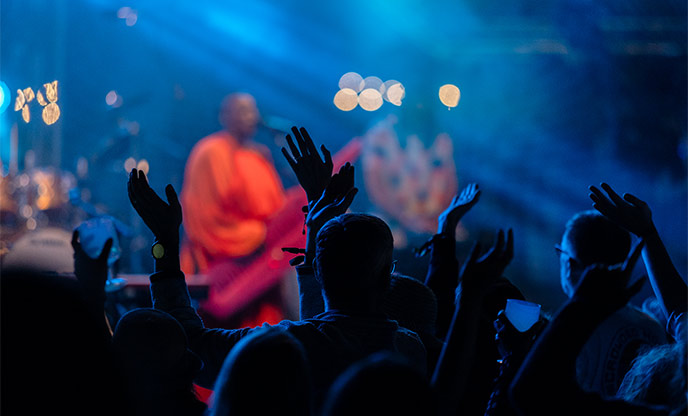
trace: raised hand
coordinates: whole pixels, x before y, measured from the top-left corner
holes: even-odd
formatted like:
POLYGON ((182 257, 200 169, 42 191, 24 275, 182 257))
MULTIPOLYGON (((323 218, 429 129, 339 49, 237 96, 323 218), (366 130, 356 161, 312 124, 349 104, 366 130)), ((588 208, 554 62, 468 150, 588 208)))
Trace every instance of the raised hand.
POLYGON ((91 258, 84 250, 79 240, 79 231, 75 229, 72 237, 71 244, 74 250, 74 272, 77 279, 80 283, 85 291, 90 302, 99 303, 103 303, 105 299, 105 286, 108 275, 108 257, 113 245, 113 238, 107 239, 100 254, 95 258, 91 258))
POLYGON ((358 189, 354 187, 354 166, 347 162, 344 166, 341 167, 338 173, 333 176, 319 199, 310 207, 306 219, 306 223, 310 230, 319 230, 328 220, 346 212, 353 201, 358 189))
POLYGON ((525 332, 521 332, 516 329, 506 316, 505 310, 501 310, 493 323, 496 333, 495 339, 497 343, 499 353, 504 358, 511 356, 515 356, 519 359, 523 359, 529 350, 536 337, 542 330, 546 324, 546 320, 541 318, 529 329, 525 332))
POLYGON ((513 233, 510 228, 507 233, 506 240, 503 229, 498 231, 495 244, 480 258, 480 244, 476 243, 464 265, 460 273, 460 277, 462 288, 462 296, 469 294, 469 296, 482 296, 486 294, 491 286, 502 274, 513 258, 513 233))
POLYGON ((300 184, 305 191, 309 203, 316 200, 320 197, 330 181, 333 168, 333 163, 331 155, 327 148, 322 144, 320 148, 323 155, 322 159, 306 129, 302 127, 298 130, 295 126, 291 129, 294 136, 294 139, 287 133, 286 138, 291 154, 286 148, 282 147, 281 151, 294 172, 300 184))
POLYGON ((128 182, 128 193, 131 204, 147 226, 153 233, 157 241, 163 242, 166 248, 171 248, 178 247, 179 243, 179 229, 182 223, 182 209, 175 191, 172 185, 168 184, 165 190, 168 203, 162 200, 149 185, 144 172, 136 169, 132 169, 128 182))
POLYGON ((612 266, 592 265, 586 268, 574 293, 573 299, 595 305, 609 311, 614 311, 626 305, 631 298, 639 292, 645 282, 644 277, 629 285, 631 273, 641 253, 645 241, 641 240, 632 248, 624 263, 612 266))
POLYGON ((453 198, 450 204, 438 217, 438 234, 449 232, 453 234, 461 218, 478 202, 481 192, 478 188, 478 184, 472 183, 464 188, 461 193, 453 198))
POLYGON ((625 229, 640 237, 645 238, 655 228, 652 219, 652 213, 648 205, 643 201, 631 194, 626 193, 621 198, 607 183, 601 183, 601 187, 606 191, 607 196, 594 186, 589 187, 590 192, 589 196, 593 202, 593 207, 610 220, 625 229))

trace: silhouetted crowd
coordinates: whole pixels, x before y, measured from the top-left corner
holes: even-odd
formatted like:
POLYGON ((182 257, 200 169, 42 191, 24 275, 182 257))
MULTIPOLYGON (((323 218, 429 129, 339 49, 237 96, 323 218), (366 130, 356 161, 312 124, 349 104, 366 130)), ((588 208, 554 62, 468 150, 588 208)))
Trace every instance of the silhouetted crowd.
POLYGON ((151 308, 133 309, 111 323, 105 313, 107 258, 113 241, 106 242, 99 257, 92 258, 83 250, 77 230, 73 237, 75 279, 20 270, 3 271, 1 285, 1 409, 3 414, 128 415, 491 415, 686 415, 686 304, 688 293, 685 282, 676 270, 653 223, 649 205, 631 194, 618 195, 608 184, 588 188, 593 210, 578 213, 568 222, 558 245, 561 285, 568 299, 553 317, 539 311, 529 317, 517 305, 533 306, 518 288, 502 275, 514 256, 513 230, 496 230, 495 242, 488 248, 476 243, 462 265, 457 261, 455 232, 462 217, 477 204, 482 191, 473 183, 461 191, 438 218, 438 231, 417 253, 431 257, 426 277, 396 274, 392 232, 383 219, 363 213, 346 213, 356 194, 353 165, 347 163, 334 174, 324 146, 321 155, 305 129, 293 129, 283 153, 309 198, 306 217, 306 245, 294 261, 300 296, 300 320, 251 328, 207 328, 193 306, 179 260, 182 209, 172 185, 165 188, 166 201, 155 193, 143 172, 133 168, 126 186, 132 206, 155 237, 154 272, 150 276, 151 308), (655 294, 640 309, 628 303, 648 279, 655 294), (647 275, 633 280, 631 271, 642 255, 647 275), (208 404, 198 398, 194 384, 214 391, 208 404))

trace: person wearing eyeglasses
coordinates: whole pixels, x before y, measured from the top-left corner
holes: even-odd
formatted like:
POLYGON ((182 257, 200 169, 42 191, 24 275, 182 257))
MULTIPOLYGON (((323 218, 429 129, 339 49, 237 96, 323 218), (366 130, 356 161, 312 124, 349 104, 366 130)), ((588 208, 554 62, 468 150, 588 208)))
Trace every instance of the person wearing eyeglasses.
MULTIPOLYGON (((584 390, 596 392, 608 396, 615 395, 633 360, 644 347, 667 343, 666 331, 656 320, 632 305, 627 304, 604 321, 590 337, 577 359, 576 370, 578 383, 584 390)), ((596 211, 591 210, 577 213, 567 223, 561 242, 555 246, 560 262, 560 283, 565 294, 571 298, 586 268, 594 264, 609 266, 623 262, 629 252, 631 245, 631 237, 628 232, 615 224, 596 211)))

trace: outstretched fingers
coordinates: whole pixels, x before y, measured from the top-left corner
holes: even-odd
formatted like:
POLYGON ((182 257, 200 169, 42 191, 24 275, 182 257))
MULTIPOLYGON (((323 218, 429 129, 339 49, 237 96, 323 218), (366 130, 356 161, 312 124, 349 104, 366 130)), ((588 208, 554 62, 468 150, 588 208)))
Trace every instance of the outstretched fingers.
POLYGON ((304 144, 309 154, 314 155, 318 155, 317 151, 312 139, 307 131, 304 127, 299 128, 304 144))
POLYGON ((295 125, 291 129, 292 133, 297 144, 301 156, 305 156, 309 154, 308 147, 305 142, 299 130, 295 125))
POLYGON ((615 204, 619 205, 624 203, 623 199, 607 184, 603 182, 599 185, 608 193, 609 197, 615 204))
MULTIPOLYGON (((295 146, 294 140, 291 135, 287 134, 285 137, 290 150, 292 155, 294 159, 298 159, 302 156, 301 153, 296 145, 295 146)), ((293 127, 292 130, 294 129, 293 127)))
POLYGON ((625 193, 624 195, 623 193, 623 199, 634 206, 643 208, 647 206, 647 203, 644 201, 629 193, 625 193))
MULTIPOLYGON (((281 150, 282 153, 285 158, 292 169, 293 171, 296 167, 296 163, 285 147, 282 147, 281 150)), ((287 138, 290 139, 290 135, 287 135, 287 138)))
POLYGON ((326 148, 324 144, 323 143, 320 148, 325 160, 324 161, 325 165, 330 169, 330 173, 334 165, 330 151, 326 148))
POLYGON ((496 243, 491 247, 491 249, 483 256, 482 260, 493 259, 497 258, 502 257, 505 243, 504 238, 504 231, 500 229, 497 233, 496 243))

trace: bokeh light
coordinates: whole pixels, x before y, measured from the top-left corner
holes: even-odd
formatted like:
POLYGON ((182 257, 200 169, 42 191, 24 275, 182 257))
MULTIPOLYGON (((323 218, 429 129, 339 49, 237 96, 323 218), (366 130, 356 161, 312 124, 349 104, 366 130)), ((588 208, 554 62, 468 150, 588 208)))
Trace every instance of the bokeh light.
POLYGON ((402 83, 396 83, 388 87, 385 93, 389 102, 395 105, 400 106, 402 101, 405 97, 405 89, 402 83))
POLYGON ((11 100, 10 91, 7 85, 2 81, 0 81, 0 114, 2 114, 7 108, 8 107, 11 100))
POLYGON ((460 91, 458 87, 452 84, 446 84, 441 86, 439 90, 439 98, 441 102, 445 105, 450 108, 457 106, 460 99, 460 91))
POLYGON ((137 23, 138 17, 136 12, 131 12, 125 19, 125 24, 130 27, 135 25, 137 23))
POLYGON ((54 82, 44 84, 44 87, 46 91, 46 97, 49 102, 54 103, 58 100, 58 94, 57 90, 58 86, 58 82, 57 80, 53 81, 54 82))
POLYGON ((21 110, 22 110, 22 117, 25 122, 28 123, 30 122, 30 111, 28 106, 26 105, 24 105, 21 110))
POLYGON ((43 120, 47 125, 51 125, 55 123, 59 119, 60 115, 60 108, 56 103, 52 102, 44 107, 42 112, 42 116, 43 120))
POLYGON ((105 98, 106 104, 112 106, 116 103, 118 95, 117 95, 116 91, 112 90, 108 92, 105 98))
POLYGON ((124 163, 124 168, 126 172, 129 172, 137 166, 137 162, 136 161, 133 157, 130 157, 126 159, 124 163))
POLYGON ((356 91, 350 88, 343 88, 336 93, 333 102, 337 108, 343 111, 350 111, 354 109, 358 104, 358 99, 356 91))
POLYGON ((139 171, 140 170, 144 172, 144 174, 148 175, 149 169, 149 164, 146 159, 143 159, 139 161, 136 167, 139 171))
POLYGON ((381 94, 382 92, 381 87, 383 86, 383 82, 379 77, 373 76, 369 76, 364 79, 364 89, 373 89, 378 90, 381 94))
POLYGON ((361 75, 355 72, 348 72, 343 75, 340 79, 338 84, 340 89, 350 89, 357 93, 361 91, 364 87, 364 81, 361 75))
POLYGON ((48 105, 48 102, 44 97, 41 91, 39 90, 36 95, 36 98, 39 103, 41 106, 45 106, 48 105))
POLYGON ((378 89, 367 88, 360 93, 358 98, 359 104, 364 110, 369 111, 374 111, 378 109, 382 106, 383 102, 382 96, 378 89))
POLYGON ((117 17, 121 19, 126 19, 126 18, 131 12, 132 11, 130 7, 122 7, 118 10, 117 15, 117 17))

